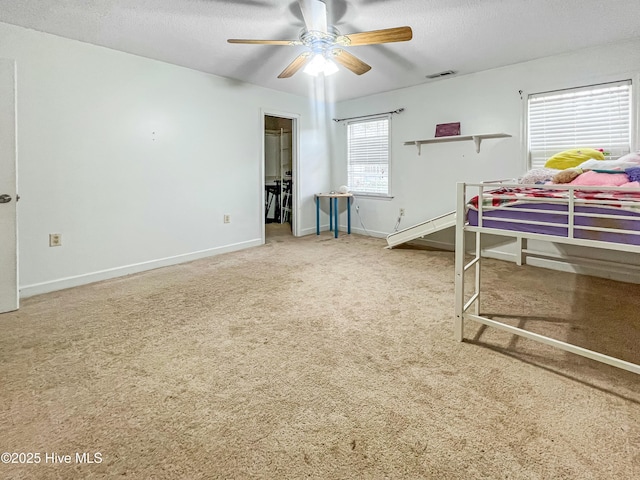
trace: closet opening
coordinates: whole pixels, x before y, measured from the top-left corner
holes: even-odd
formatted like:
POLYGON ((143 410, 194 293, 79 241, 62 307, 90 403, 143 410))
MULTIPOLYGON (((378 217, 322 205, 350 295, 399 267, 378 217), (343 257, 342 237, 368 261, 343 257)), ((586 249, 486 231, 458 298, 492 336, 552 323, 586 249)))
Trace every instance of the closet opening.
POLYGON ((265 241, 284 235, 289 236, 294 235, 294 186, 294 119, 270 115, 264 115, 264 223, 265 241))

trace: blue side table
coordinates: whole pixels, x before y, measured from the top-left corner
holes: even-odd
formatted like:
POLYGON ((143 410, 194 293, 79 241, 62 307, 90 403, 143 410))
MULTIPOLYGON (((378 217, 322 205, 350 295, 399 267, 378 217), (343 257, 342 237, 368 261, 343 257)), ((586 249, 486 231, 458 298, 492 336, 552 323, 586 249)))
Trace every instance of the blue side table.
POLYGON ((316 227, 317 235, 320 235, 320 198, 329 198, 329 202, 330 231, 333 231, 335 238, 338 238, 338 220, 339 216, 338 205, 338 199, 343 198, 347 199, 347 233, 351 234, 351 199, 354 195, 350 193, 342 194, 344 193, 321 193, 315 194, 316 210, 316 227))

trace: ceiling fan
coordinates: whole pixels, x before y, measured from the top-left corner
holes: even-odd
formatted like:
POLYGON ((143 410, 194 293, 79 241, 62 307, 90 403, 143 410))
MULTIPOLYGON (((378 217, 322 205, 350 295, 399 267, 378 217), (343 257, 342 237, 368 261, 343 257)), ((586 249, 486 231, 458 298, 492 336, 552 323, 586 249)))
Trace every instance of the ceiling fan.
POLYGON ((322 72, 325 76, 334 73, 338 70, 334 61, 342 65, 357 75, 365 74, 372 67, 347 51, 343 47, 378 44, 407 41, 412 39, 412 29, 408 26, 398 27, 343 35, 332 25, 328 25, 326 4, 319 0, 298 0, 304 21, 305 27, 300 34, 298 40, 263 40, 241 39, 227 39, 228 43, 237 44, 256 44, 294 46, 304 46, 308 49, 299 55, 279 74, 277 78, 289 78, 304 67, 305 72, 315 76, 322 72))

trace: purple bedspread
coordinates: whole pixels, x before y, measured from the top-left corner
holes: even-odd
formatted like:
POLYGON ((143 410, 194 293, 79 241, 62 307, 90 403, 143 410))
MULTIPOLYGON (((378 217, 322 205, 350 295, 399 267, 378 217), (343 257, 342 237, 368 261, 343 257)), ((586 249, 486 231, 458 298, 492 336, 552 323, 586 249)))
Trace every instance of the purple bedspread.
MULTIPOLYGON (((568 236, 567 220, 569 216, 550 213, 544 211, 568 211, 567 205, 546 203, 520 203, 513 207, 497 210, 483 212, 483 227, 564 237, 568 236), (504 221, 491 220, 492 217, 496 218, 538 221, 557 224, 559 226, 516 223, 504 221), (540 212, 523 212, 518 209, 523 208, 540 210, 540 212)), ((611 208, 576 206, 575 213, 605 214, 609 215, 638 217, 638 220, 619 218, 610 218, 574 216, 574 238, 593 240, 634 245, 640 245, 640 213, 611 208), (623 233, 596 231, 581 229, 580 226, 628 230, 634 231, 634 233, 623 233)), ((474 226, 478 226, 478 210, 469 207, 467 215, 469 223, 474 226)))

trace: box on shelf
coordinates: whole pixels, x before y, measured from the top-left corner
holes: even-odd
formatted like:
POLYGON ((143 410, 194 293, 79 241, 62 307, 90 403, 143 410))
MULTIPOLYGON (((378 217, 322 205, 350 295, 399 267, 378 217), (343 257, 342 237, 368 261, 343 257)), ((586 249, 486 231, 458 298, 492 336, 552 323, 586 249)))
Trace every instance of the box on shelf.
POLYGON ((452 136, 460 135, 460 121, 455 123, 437 124, 436 127, 435 137, 439 137, 452 136))

